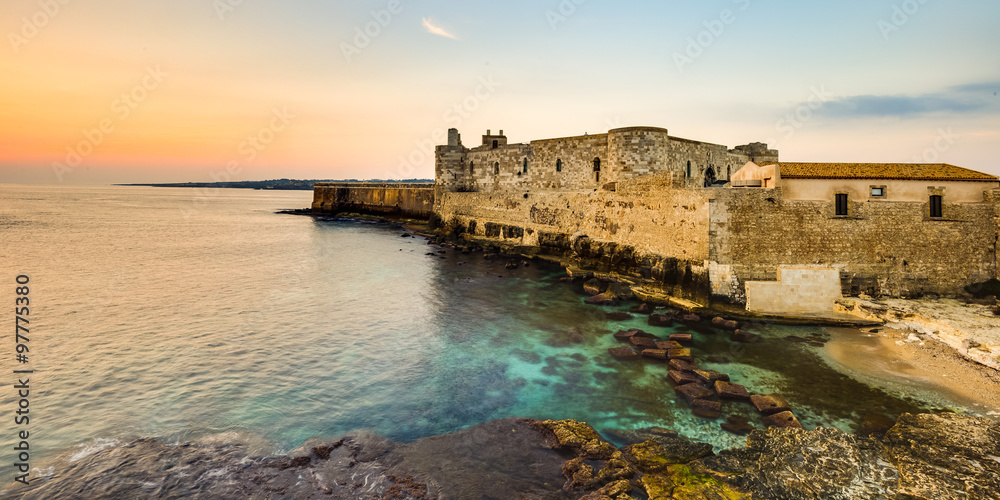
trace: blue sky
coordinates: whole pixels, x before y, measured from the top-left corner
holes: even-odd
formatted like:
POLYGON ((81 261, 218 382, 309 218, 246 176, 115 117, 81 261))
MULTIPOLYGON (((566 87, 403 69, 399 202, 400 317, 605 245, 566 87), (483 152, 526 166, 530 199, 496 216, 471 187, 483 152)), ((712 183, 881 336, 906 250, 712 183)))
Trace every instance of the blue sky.
POLYGON ((208 180, 225 176, 240 180, 285 177, 334 178, 433 177, 430 147, 448 127, 457 126, 469 146, 487 129, 504 130, 512 142, 599 132, 618 126, 643 125, 665 127, 674 135, 729 145, 766 140, 788 161, 946 162, 1000 175, 993 151, 1000 138, 999 2, 981 1, 771 1, 751 0, 624 2, 567 0, 502 2, 258 0, 68 1, 47 13, 37 0, 9 0, 0 8, 8 43, 0 52, 0 67, 7 75, 0 114, 0 182, 83 183, 208 180), (127 114, 114 112, 117 95, 134 93, 151 67, 166 77, 135 94, 143 98, 127 114), (87 135, 107 119, 108 133, 87 135))

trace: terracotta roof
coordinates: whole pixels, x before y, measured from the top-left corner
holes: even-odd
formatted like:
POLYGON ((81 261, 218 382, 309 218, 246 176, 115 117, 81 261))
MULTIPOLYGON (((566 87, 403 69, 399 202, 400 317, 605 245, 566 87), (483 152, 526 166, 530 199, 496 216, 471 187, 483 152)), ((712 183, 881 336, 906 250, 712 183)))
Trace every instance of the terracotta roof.
POLYGON ((948 164, 888 163, 812 163, 790 162, 761 162, 761 166, 779 164, 780 177, 794 179, 887 179, 945 181, 997 181, 999 177, 948 164))

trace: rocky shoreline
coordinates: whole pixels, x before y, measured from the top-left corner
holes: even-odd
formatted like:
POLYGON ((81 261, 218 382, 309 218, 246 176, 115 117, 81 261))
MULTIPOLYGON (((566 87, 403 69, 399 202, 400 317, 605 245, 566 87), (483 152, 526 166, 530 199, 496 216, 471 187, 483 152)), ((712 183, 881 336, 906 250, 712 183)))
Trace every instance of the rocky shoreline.
POLYGON ((859 499, 1000 499, 1000 424, 986 419, 948 414, 903 414, 885 434, 862 436, 826 428, 756 430, 748 436, 746 447, 713 454, 711 445, 693 442, 660 428, 634 432, 630 444, 617 448, 584 422, 507 418, 445 435, 400 444, 364 431, 331 440, 313 439, 284 457, 248 457, 239 444, 167 444, 151 439, 139 439, 54 465, 57 474, 17 492, 11 485, 3 493, 18 493, 25 499, 70 498, 206 497, 223 499, 272 498, 416 499, 575 499, 598 500, 655 499, 731 499, 774 498, 798 500, 859 499))

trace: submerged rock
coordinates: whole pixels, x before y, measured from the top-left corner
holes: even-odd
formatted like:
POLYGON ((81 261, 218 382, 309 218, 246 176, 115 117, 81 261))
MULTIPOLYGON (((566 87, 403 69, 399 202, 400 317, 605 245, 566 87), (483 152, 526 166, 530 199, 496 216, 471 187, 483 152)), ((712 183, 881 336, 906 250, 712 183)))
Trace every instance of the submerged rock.
POLYGON ((786 411, 766 416, 763 419, 764 424, 768 427, 783 428, 793 428, 802 429, 803 427, 791 411, 786 411))
POLYGON ((612 312, 606 312, 606 319, 613 321, 624 321, 632 318, 632 315, 626 312, 618 311, 612 312))
POLYGON ((731 340, 736 342, 747 343, 759 343, 762 339, 760 335, 754 334, 740 329, 736 329, 731 336, 731 340))
POLYGON ((727 418, 727 422, 720 424, 722 429, 737 435, 747 435, 754 430, 753 426, 749 424, 749 420, 745 417, 741 416, 731 416, 727 418))
POLYGON ((652 326, 662 327, 666 327, 671 325, 673 321, 673 317, 669 315, 655 314, 651 314, 648 319, 648 324, 652 326))
POLYGON ((716 317, 712 319, 712 324, 717 327, 721 328, 736 331, 739 327, 739 323, 735 321, 726 319, 721 317, 716 317))
POLYGON ((695 383, 687 383, 689 384, 678 385, 674 389, 677 393, 689 401, 693 401, 696 399, 701 399, 713 397, 715 393, 695 383))
POLYGON ((583 284, 583 290, 587 295, 594 296, 602 293, 603 291, 601 282, 595 278, 589 280, 583 284))
POLYGON ((611 294, 606 292, 604 293, 598 294, 590 297, 585 300, 585 303, 592 305, 613 306, 618 304, 618 298, 611 294))
POLYGON ((640 354, 630 347, 620 347, 616 348, 612 348, 608 349, 609 353, 615 358, 621 360, 632 360, 639 359, 640 354))
POLYGON ((641 304, 630 307, 629 311, 633 313, 640 314, 652 314, 654 310, 653 307, 646 303, 641 304))
POLYGON ((696 399, 692 401, 692 410, 693 414, 699 417, 711 419, 716 419, 721 417, 722 406, 720 402, 703 399, 696 399))
POLYGON ((750 398, 752 403, 762 415, 771 415, 777 413, 788 411, 791 409, 784 397, 779 394, 771 394, 767 395, 752 395, 750 398))

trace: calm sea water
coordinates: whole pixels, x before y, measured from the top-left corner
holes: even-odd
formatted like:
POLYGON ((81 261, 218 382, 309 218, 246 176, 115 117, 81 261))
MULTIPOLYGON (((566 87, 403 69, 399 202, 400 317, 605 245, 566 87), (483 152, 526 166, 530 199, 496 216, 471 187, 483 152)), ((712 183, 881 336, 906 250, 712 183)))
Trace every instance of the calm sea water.
MULTIPOLYGON (((723 371, 755 392, 782 391, 806 426, 833 425, 847 430, 866 413, 896 414, 949 404, 929 397, 870 387, 826 367, 816 349, 828 337, 822 328, 766 327, 762 344, 741 347, 710 329, 648 328, 644 317, 610 322, 604 312, 627 309, 585 306, 578 285, 561 282, 561 268, 539 264, 506 271, 503 261, 445 251, 390 226, 275 214, 278 209, 308 207, 312 193, 115 187, 54 187, 0 186, 0 301, 13 306, 16 275, 30 275, 31 323, 29 365, 15 363, 12 335, 0 346, 2 443, 14 442, 12 370, 27 367, 36 371, 31 377, 31 451, 35 474, 46 474, 46 460, 60 454, 80 455, 139 436, 157 437, 172 443, 212 437, 254 443, 259 453, 280 453, 298 446, 309 436, 333 436, 364 427, 402 442, 449 432, 505 416, 582 419, 603 431, 659 425, 720 446, 741 446, 744 439, 722 432, 717 421, 697 419, 671 389, 664 363, 619 363, 606 354, 617 329, 637 327, 665 335, 672 331, 693 331, 698 342, 694 352, 702 366, 723 371)), ((726 414, 756 415, 748 404, 726 403, 726 414)), ((14 463, 10 445, 0 451, 0 464, 14 463)), ((10 467, 4 465, 1 485, 12 479, 10 467)), ((7 325, 13 325, 13 307, 5 307, 7 325)))

